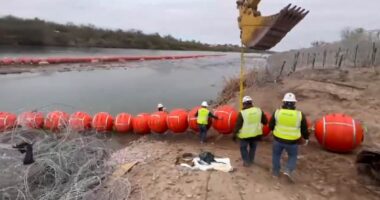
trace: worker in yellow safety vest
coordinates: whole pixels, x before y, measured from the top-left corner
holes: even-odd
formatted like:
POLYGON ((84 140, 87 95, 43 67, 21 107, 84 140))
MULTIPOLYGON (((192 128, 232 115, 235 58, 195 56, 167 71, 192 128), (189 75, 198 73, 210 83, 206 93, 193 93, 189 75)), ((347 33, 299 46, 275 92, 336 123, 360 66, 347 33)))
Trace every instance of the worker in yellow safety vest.
POLYGON ((235 126, 233 138, 234 142, 238 138, 240 141, 240 149, 241 155, 243 162, 243 166, 247 167, 251 165, 254 161, 257 144, 258 141, 261 140, 263 132, 262 129, 262 125, 266 125, 268 121, 263 111, 259 108, 253 106, 253 99, 249 96, 245 96, 242 101, 243 101, 243 110, 239 113, 236 125, 235 126))
POLYGON ((305 141, 305 145, 307 145, 309 141, 309 137, 307 121, 305 115, 300 111, 296 110, 296 96, 292 93, 286 93, 283 99, 283 104, 282 108, 275 111, 272 116, 273 116, 269 124, 270 129, 273 131, 274 140, 273 144, 272 163, 273 167, 272 172, 274 177, 279 177, 281 167, 280 163, 283 150, 287 151, 288 157, 287 164, 283 174, 287 177, 289 181, 293 182, 292 174, 296 167, 298 151, 298 145, 303 138, 305 141))
POLYGON ((201 105, 201 108, 196 112, 195 117, 197 117, 197 123, 199 127, 200 131, 200 143, 202 144, 206 142, 208 128, 209 120, 210 117, 216 119, 218 119, 213 113, 208 110, 208 105, 207 101, 203 101, 201 105))

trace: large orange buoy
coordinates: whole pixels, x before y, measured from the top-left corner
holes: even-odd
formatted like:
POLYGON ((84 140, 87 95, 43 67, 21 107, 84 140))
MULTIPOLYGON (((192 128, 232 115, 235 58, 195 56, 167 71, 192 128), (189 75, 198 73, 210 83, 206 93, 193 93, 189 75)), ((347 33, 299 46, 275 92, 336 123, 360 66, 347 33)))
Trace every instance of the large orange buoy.
POLYGON ((38 129, 43 128, 44 121, 44 117, 43 113, 37 112, 25 112, 21 114, 20 114, 17 119, 17 124, 20 126, 27 128, 38 129))
POLYGON ((168 130, 167 121, 167 115, 169 115, 165 112, 157 112, 150 115, 149 123, 148 123, 150 128, 152 132, 159 133, 161 134, 166 132, 168 130))
POLYGON ((72 114, 71 115, 69 121, 69 126, 71 130, 80 132, 85 131, 87 131, 91 129, 92 117, 88 113, 82 112, 76 112, 72 114))
POLYGON ((186 131, 188 127, 188 114, 186 110, 182 109, 176 109, 174 110, 168 114, 167 121, 168 128, 174 133, 182 133, 186 131))
POLYGON ((6 131, 11 129, 15 127, 17 122, 16 123, 17 118, 18 117, 14 114, 6 112, 0 112, 0 132, 6 131))
POLYGON ((269 126, 269 122, 270 122, 272 117, 270 113, 266 112, 264 112, 265 115, 267 119, 268 124, 267 122, 267 124, 263 126, 263 136, 265 137, 269 135, 271 131, 269 126))
POLYGON ((99 132, 103 132, 112 131, 114 121, 113 116, 106 112, 99 112, 101 113, 97 113, 93 118, 92 122, 92 126, 95 130, 99 132))
POLYGON ((49 130, 52 131, 59 131, 67 127, 69 116, 68 114, 62 111, 55 111, 48 113, 45 119, 44 124, 44 128, 49 130))
POLYGON ((218 119, 213 119, 212 125, 214 129, 218 131, 221 134, 227 135, 232 133, 235 127, 237 121, 238 113, 235 109, 230 106, 224 105, 226 106, 221 106, 216 109, 214 113, 214 115, 218 117, 218 119))
POLYGON ((133 119, 133 129, 136 134, 142 134, 140 135, 148 134, 150 133, 150 129, 148 124, 150 116, 150 114, 146 113, 142 113, 138 115, 133 119))
POLYGON ((132 131, 132 125, 133 119, 132 115, 131 115, 127 113, 121 113, 116 116, 114 126, 116 132, 121 133, 127 133, 131 131, 132 131))
POLYGON ((347 115, 341 114, 330 114, 318 120, 315 124, 315 135, 319 143, 326 149, 335 152, 344 153, 349 152, 353 150, 361 144, 364 138, 363 128, 359 122, 355 120, 351 117, 347 115))
MULTIPOLYGON (((201 130, 199 130, 199 125, 197 123, 197 117, 195 117, 195 115, 201 107, 199 106, 198 106, 194 108, 188 113, 188 124, 191 130, 197 133, 201 130)), ((209 117, 209 122, 207 128, 210 128, 212 124, 212 121, 209 117)))

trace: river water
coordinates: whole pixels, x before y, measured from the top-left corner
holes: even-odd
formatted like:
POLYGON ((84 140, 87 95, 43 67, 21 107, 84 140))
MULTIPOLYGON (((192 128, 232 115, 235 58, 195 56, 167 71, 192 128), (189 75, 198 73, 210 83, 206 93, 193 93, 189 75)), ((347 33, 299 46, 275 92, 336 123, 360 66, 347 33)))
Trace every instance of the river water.
MULTIPOLYGON (((240 54, 234 53, 199 52, 179 51, 128 50, 122 49, 106 49, 48 48, 38 49, 30 47, 26 48, 0 48, 0 57, 41 57, 62 56, 137 55, 170 55, 213 54, 223 54, 223 56, 169 61, 149 61, 125 63, 122 67, 89 71, 79 71, 44 73, 29 73, 14 75, 0 75, 0 111, 5 111, 17 113, 33 109, 48 111, 59 109, 70 113, 79 110, 88 112, 92 114, 103 111, 108 112, 114 115, 121 112, 127 112, 133 114, 154 111, 157 103, 163 103, 169 110, 175 108, 191 108, 201 103, 201 101, 215 99, 223 87, 225 78, 238 75, 240 67, 240 54)), ((265 66, 266 62, 263 58, 254 58, 261 55, 251 55, 247 60, 247 68, 265 66)))

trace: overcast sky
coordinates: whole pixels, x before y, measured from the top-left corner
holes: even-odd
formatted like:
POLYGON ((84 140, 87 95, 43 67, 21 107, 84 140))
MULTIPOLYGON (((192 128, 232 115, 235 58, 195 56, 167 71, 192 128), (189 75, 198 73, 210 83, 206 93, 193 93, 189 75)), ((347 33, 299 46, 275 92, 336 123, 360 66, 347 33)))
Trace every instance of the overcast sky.
MULTIPOLYGON (((99 27, 117 29, 138 29, 148 33, 170 34, 178 38, 199 40, 199 41, 213 44, 222 43, 239 44, 240 40, 236 19, 238 15, 235 0, 0 0, 0 15, 12 15, 25 18, 32 18, 36 17, 47 20, 63 23, 72 22, 76 24, 93 24, 99 27)), ((274 14, 289 3, 295 4, 310 10, 312 12, 273 50, 285 50, 309 46, 311 42, 316 40, 333 41, 339 39, 340 30, 346 27, 362 27, 366 29, 380 29, 380 0, 262 0, 260 8, 263 15, 274 14)))

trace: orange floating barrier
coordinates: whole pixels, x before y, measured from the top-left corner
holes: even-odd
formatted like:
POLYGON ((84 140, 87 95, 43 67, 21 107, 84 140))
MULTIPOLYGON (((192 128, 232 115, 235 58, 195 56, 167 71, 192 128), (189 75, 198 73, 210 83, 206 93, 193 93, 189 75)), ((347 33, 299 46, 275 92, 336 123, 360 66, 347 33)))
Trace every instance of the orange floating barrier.
POLYGON ((72 114, 71 115, 69 121, 69 127, 71 130, 81 132, 90 130, 92 126, 92 117, 88 113, 82 112, 76 112, 72 114))
POLYGON ((14 114, 6 112, 0 112, 0 132, 1 132, 13 129, 16 125, 17 116, 14 114))
POLYGON ((182 109, 176 109, 174 110, 168 114, 167 121, 168 128, 174 133, 182 133, 186 131, 188 127, 188 114, 186 110, 182 109))
POLYGON ((149 134, 150 132, 149 124, 150 114, 146 113, 142 113, 138 115, 133 119, 133 129, 134 133, 142 135, 149 134))
POLYGON ((216 109, 214 113, 214 115, 218 117, 218 119, 213 119, 212 125, 214 129, 218 131, 220 134, 227 135, 232 133, 235 127, 237 121, 238 113, 235 109, 230 106, 226 106, 221 106, 216 109))
MULTIPOLYGON (((194 107, 188 114, 188 124, 191 130, 197 133, 200 131, 199 128, 198 124, 197 123, 197 117, 195 117, 195 115, 201 107, 202 106, 196 106, 198 107, 194 107)), ((210 128, 212 124, 212 120, 210 119, 209 118, 209 122, 207 127, 210 128)))
POLYGON ((127 113, 121 113, 116 116, 114 126, 116 132, 121 133, 127 133, 131 131, 132 131, 133 117, 133 116, 127 113))
POLYGON ((150 128, 152 132, 157 133, 161 133, 159 134, 165 133, 168 129, 167 122, 167 118, 168 114, 165 112, 157 112, 150 115, 149 123, 148 123, 150 128))
POLYGON ((361 124, 350 116, 342 114, 330 114, 318 120, 315 124, 315 135, 319 143, 326 149, 334 152, 343 153, 351 152, 356 148, 363 142, 364 136, 364 132, 361 124))
POLYGON ((272 117, 270 113, 266 112, 264 112, 265 115, 268 121, 267 125, 264 125, 262 129, 263 131, 263 137, 265 137, 269 135, 271 131, 269 126, 269 122, 270 122, 272 117))
POLYGON ((26 128, 37 129, 43 128, 44 122, 44 117, 43 113, 37 112, 25 112, 21 114, 20 114, 17 119, 17 123, 18 125, 26 128))
POLYGON ((56 131, 60 131, 65 128, 67 127, 69 116, 68 114, 62 111, 55 111, 48 113, 45 119, 44 124, 44 128, 48 130, 56 132, 56 131))
POLYGON ((113 127, 114 120, 112 116, 112 115, 108 114, 110 113, 104 112, 99 112, 101 113, 97 113, 93 118, 92 123, 92 127, 98 132, 103 132, 112 131, 113 127))

